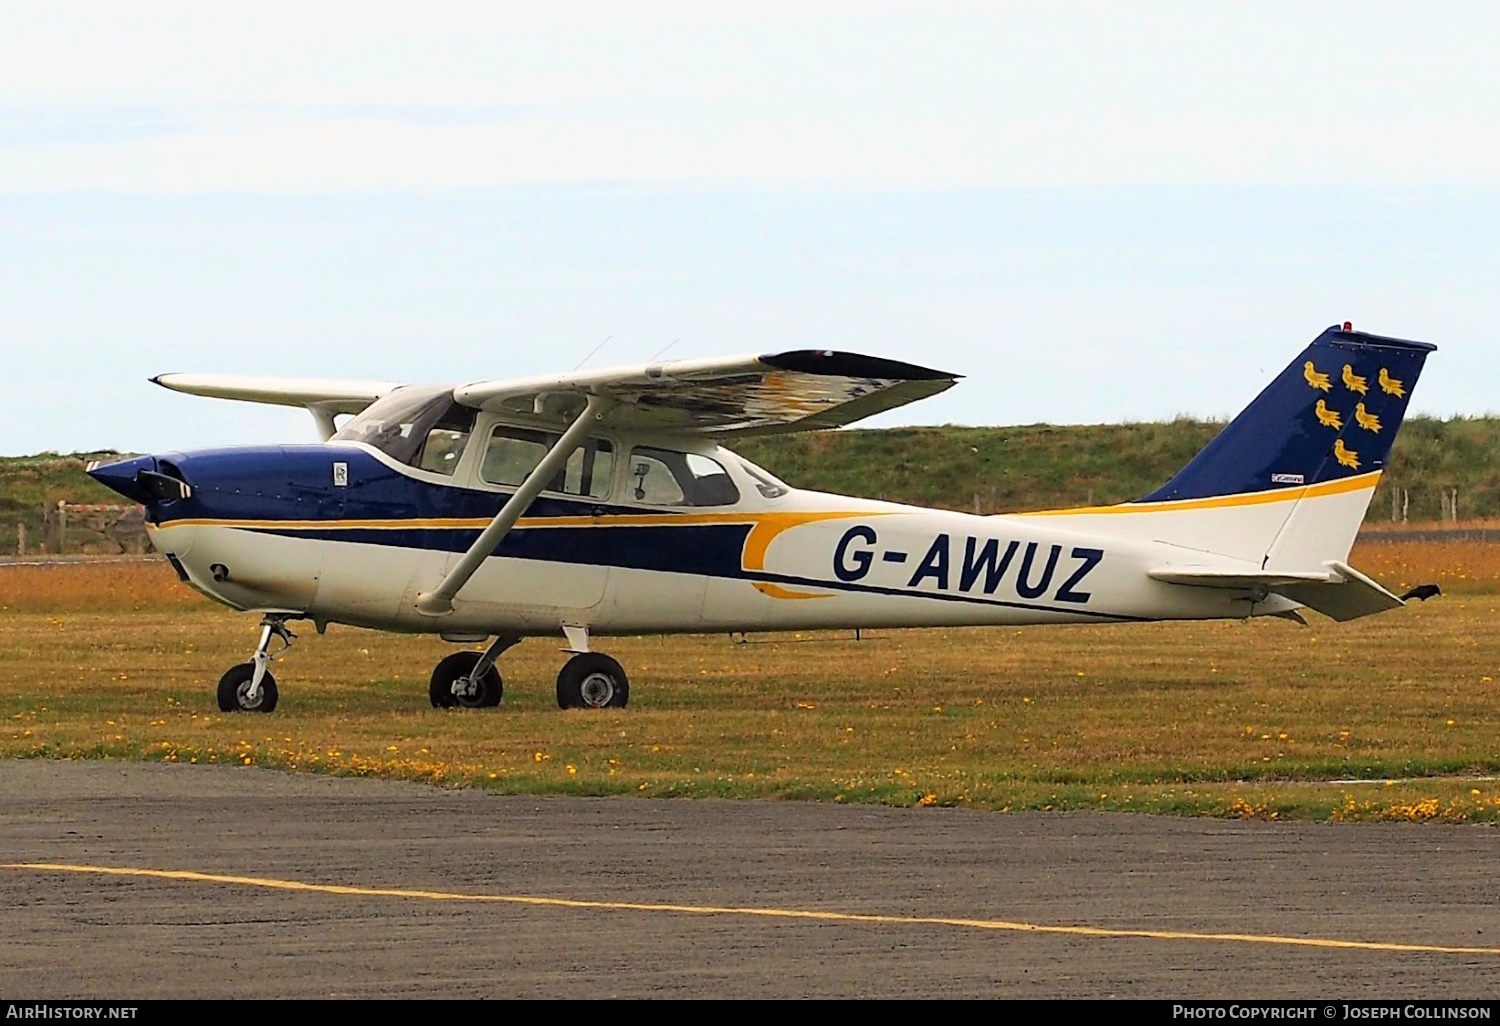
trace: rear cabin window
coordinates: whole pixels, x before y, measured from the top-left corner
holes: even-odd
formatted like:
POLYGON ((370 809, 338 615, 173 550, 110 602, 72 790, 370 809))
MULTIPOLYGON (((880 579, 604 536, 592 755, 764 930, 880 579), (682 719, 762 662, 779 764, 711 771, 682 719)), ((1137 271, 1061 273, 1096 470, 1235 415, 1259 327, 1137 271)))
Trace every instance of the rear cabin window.
MULTIPOLYGON (((500 426, 491 431, 481 464, 480 478, 490 484, 512 487, 520 486, 556 443, 560 435, 531 429, 500 426)), ((591 438, 573 451, 564 467, 546 486, 546 490, 580 497, 603 498, 609 494, 614 465, 612 444, 607 440, 591 438)))
POLYGON ((706 507, 732 505, 740 501, 739 491, 723 466, 709 456, 651 447, 636 447, 631 453, 629 489, 631 496, 638 502, 650 505, 706 507))

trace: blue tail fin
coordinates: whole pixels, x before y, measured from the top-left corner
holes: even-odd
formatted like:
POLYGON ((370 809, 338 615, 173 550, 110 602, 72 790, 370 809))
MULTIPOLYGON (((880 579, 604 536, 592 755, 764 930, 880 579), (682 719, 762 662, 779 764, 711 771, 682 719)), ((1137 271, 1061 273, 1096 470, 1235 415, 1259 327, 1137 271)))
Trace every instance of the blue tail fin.
POLYGON ((1371 335, 1334 326, 1327 329, 1197 456, 1166 485, 1139 501, 1144 502, 1206 498, 1308 486, 1383 470, 1427 354, 1437 347, 1424 343, 1371 335))

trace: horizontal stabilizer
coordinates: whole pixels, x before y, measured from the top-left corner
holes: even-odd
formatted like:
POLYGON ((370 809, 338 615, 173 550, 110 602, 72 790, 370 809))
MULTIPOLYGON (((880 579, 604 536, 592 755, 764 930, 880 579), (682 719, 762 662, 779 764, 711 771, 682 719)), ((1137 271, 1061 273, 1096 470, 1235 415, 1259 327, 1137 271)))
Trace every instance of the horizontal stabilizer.
POLYGON ((1303 604, 1337 621, 1346 621, 1401 607, 1405 604, 1401 599, 1370 578, 1342 562, 1333 561, 1326 564, 1343 579, 1338 585, 1295 585, 1277 589, 1279 593, 1292 600, 1303 604))
POLYGON ((1230 590, 1252 590, 1258 588, 1272 590, 1295 585, 1317 585, 1343 583, 1331 572, 1312 572, 1300 573, 1223 571, 1201 568, 1171 566, 1149 571, 1148 576, 1152 579, 1169 583, 1230 590))
POLYGON ((1340 561, 1327 561, 1324 571, 1301 572, 1220 570, 1205 567, 1169 566, 1148 571, 1150 579, 1172 584, 1250 592, 1262 595, 1276 594, 1342 622, 1400 607, 1406 603, 1370 578, 1340 561))

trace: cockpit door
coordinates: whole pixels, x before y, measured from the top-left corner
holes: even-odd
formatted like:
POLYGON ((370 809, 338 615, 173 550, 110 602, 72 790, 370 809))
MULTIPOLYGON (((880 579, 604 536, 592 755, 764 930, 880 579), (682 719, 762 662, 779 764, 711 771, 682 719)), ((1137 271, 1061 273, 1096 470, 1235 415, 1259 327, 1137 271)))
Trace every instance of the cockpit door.
MULTIPOLYGON (((608 547, 601 524, 605 521, 615 476, 615 444, 607 438, 591 437, 570 456, 563 470, 548 485, 455 598, 455 607, 470 614, 515 617, 549 628, 572 613, 585 620, 603 598, 608 574, 608 547)), ((462 484, 463 520, 470 526, 423 590, 436 585, 556 442, 558 434, 546 428, 480 418, 471 458, 465 458, 456 476, 462 484)))

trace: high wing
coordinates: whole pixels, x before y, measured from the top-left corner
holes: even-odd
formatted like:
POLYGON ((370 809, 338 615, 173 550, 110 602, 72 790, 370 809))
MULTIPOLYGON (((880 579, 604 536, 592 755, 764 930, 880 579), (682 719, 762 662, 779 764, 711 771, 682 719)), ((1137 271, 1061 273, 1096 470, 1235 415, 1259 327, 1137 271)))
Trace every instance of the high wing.
POLYGON ((277 405, 305 407, 314 418, 321 439, 327 441, 336 431, 335 417, 340 414, 358 414, 383 395, 400 387, 397 382, 174 373, 155 376, 150 381, 171 390, 197 395, 277 405))
MULTIPOLYGON (((800 350, 776 354, 678 361, 502 381, 486 381, 460 385, 452 392, 457 403, 482 410, 570 418, 590 395, 606 400, 605 423, 635 430, 721 435, 794 431, 839 427, 948 389, 960 376, 883 358, 825 350, 800 350)), ((401 386, 398 382, 166 373, 150 380, 166 388, 196 395, 308 408, 317 419, 325 438, 332 434, 332 416, 358 413, 379 398, 401 386)))
POLYGON ((603 419, 608 423, 641 430, 719 435, 785 432, 838 427, 944 391, 958 381, 958 375, 866 355, 824 350, 800 350, 775 354, 678 361, 516 380, 472 383, 455 388, 455 399, 462 404, 496 412, 547 414, 574 408, 579 396, 598 395, 613 402, 603 419))
POLYGON ((324 409, 333 414, 357 414, 381 396, 401 386, 396 382, 204 374, 172 373, 159 375, 150 379, 154 383, 175 391, 196 395, 279 405, 324 409))

